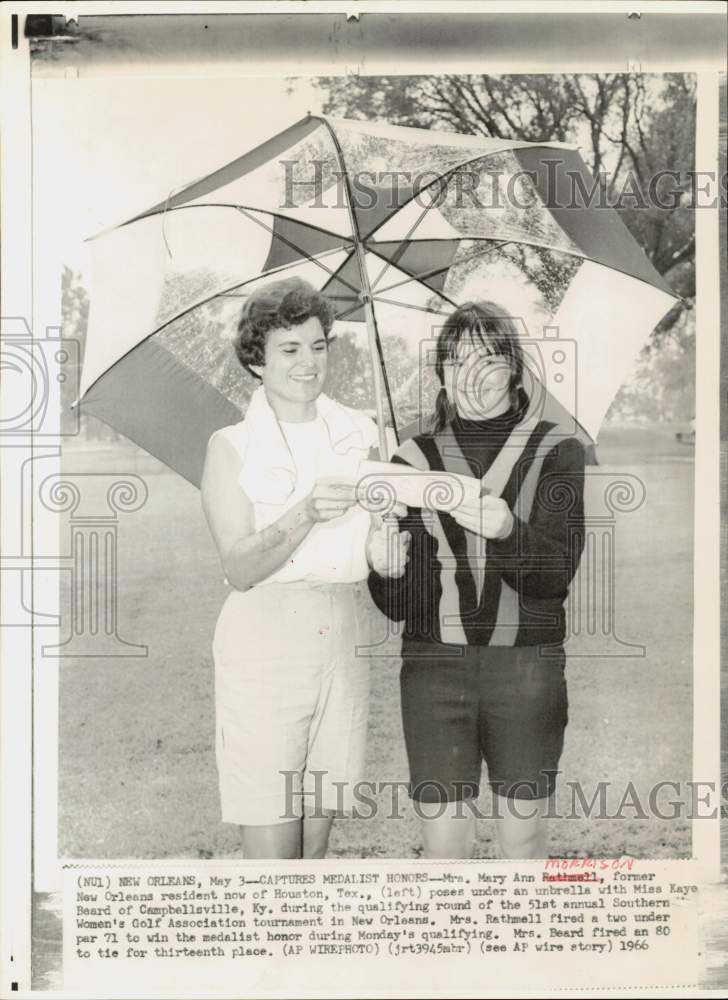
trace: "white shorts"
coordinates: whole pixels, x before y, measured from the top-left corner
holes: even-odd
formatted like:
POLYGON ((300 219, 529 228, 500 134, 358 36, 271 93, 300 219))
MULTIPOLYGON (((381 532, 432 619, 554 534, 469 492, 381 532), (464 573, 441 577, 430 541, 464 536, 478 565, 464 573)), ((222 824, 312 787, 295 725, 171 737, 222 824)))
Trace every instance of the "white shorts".
POLYGON ((245 825, 265 825, 291 821, 306 813, 323 809, 347 812, 353 808, 353 786, 363 775, 369 695, 369 660, 367 654, 356 654, 356 647, 369 645, 371 605, 365 582, 354 584, 269 584, 230 593, 218 619, 213 644, 215 667, 216 750, 223 821, 245 825))

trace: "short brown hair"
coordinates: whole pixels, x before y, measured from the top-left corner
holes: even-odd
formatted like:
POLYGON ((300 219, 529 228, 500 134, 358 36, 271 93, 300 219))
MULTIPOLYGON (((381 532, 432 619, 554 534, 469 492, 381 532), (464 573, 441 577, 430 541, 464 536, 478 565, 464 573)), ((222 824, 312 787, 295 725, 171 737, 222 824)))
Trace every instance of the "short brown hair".
POLYGON ((259 378, 250 365, 264 365, 266 336, 272 330, 297 326, 314 317, 319 319, 327 341, 334 321, 334 311, 330 303, 314 286, 300 278, 290 277, 263 286, 253 292, 244 305, 240 318, 234 344, 235 352, 242 366, 255 377, 259 378))

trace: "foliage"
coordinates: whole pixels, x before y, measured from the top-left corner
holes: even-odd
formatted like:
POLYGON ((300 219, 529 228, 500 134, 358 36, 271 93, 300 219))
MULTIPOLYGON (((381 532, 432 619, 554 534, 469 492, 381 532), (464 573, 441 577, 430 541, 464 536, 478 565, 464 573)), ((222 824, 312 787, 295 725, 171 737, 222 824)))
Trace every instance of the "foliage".
MULTIPOLYGON (((346 405, 361 410, 370 411, 374 416, 375 406, 371 361, 368 348, 350 329, 336 334, 330 347, 330 360, 326 390, 329 395, 346 405)), ((422 377, 417 363, 403 337, 385 334, 382 338, 382 347, 397 425, 401 428, 414 421, 420 414, 423 391, 422 382, 427 380, 427 371, 422 377)))
POLYGON ((634 378, 620 388, 607 416, 608 420, 670 422, 689 423, 695 416, 695 395, 694 390, 696 370, 695 309, 685 309, 669 329, 657 339, 653 338, 642 351, 634 378))
MULTIPOLYGON (((61 383, 61 434, 72 434, 76 420, 70 409, 78 394, 88 322, 90 304, 88 295, 83 285, 80 275, 64 265, 61 276, 61 298, 62 338, 73 340, 78 344, 78 364, 69 363, 66 379, 61 383)), ((81 408, 79 427, 81 435, 94 439, 115 440, 119 438, 118 433, 95 419, 84 415, 81 408)))
POLYGON ((326 392, 344 405, 363 410, 370 410, 374 408, 373 383, 369 353, 365 346, 358 343, 358 339, 353 331, 346 330, 336 334, 331 343, 326 392))
POLYGON ((663 170, 691 171, 694 165, 695 87, 692 77, 672 73, 660 78, 627 74, 601 74, 505 76, 370 77, 320 77, 317 82, 325 94, 324 112, 339 116, 362 119, 384 119, 393 124, 536 142, 545 140, 578 143, 593 174, 597 175, 627 224, 661 274, 679 282, 678 293, 684 296, 694 295, 694 269, 680 267, 694 259, 693 213, 690 204, 690 193, 684 183, 673 194, 667 177, 657 193, 664 206, 646 206, 650 180, 663 170), (634 195, 634 179, 641 191, 634 195))
MULTIPOLYGON (((324 112, 341 117, 386 121, 392 124, 527 141, 558 141, 578 143, 606 201, 614 206, 651 261, 682 299, 655 330, 641 362, 642 372, 649 368, 654 376, 668 379, 663 403, 677 394, 683 401, 668 408, 686 412, 693 409, 694 388, 691 373, 693 339, 678 332, 695 295, 695 241, 690 172, 694 169, 694 146, 696 101, 694 77, 680 74, 654 76, 628 74, 496 75, 369 77, 319 77, 317 84, 324 94, 324 112)), ((648 410, 657 405, 653 394, 648 410)))
POLYGON ((171 353, 177 361, 203 377, 244 412, 257 382, 241 368, 232 345, 243 300, 242 294, 234 290, 227 295, 214 294, 221 286, 220 276, 204 267, 190 272, 178 273, 172 272, 166 276, 157 321, 161 328, 156 335, 156 343, 171 353), (189 309, 189 303, 195 301, 201 303, 193 309, 189 309), (166 322, 170 316, 178 316, 172 322, 166 322))

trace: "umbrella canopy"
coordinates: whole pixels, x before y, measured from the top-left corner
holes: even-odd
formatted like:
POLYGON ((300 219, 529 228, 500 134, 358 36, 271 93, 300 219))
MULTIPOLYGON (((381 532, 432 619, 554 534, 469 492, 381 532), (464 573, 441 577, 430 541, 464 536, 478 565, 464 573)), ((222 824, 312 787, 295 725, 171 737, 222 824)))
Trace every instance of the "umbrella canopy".
POLYGON ((107 422, 198 485, 207 441, 216 428, 241 420, 255 383, 239 366, 231 345, 243 299, 262 283, 293 274, 307 279, 329 297, 337 311, 327 391, 344 404, 377 411, 384 446, 384 423, 411 432, 431 410, 438 386, 434 374, 434 345, 439 326, 457 304, 477 298, 495 301, 519 324, 528 365, 529 393, 542 396, 547 412, 573 418, 575 428, 595 436, 609 405, 648 335, 676 299, 612 208, 593 203, 593 181, 576 148, 556 143, 533 144, 315 116, 309 116, 239 158, 92 240, 93 286, 80 394, 83 410, 107 422))

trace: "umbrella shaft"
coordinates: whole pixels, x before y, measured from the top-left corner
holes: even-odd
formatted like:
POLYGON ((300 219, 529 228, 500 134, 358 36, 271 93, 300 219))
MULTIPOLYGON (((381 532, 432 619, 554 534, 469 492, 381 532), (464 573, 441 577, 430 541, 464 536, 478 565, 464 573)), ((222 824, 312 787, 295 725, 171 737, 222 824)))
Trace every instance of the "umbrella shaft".
POLYGON ((389 461, 388 446, 386 436, 384 413, 384 399, 379 351, 373 307, 371 300, 367 299, 364 304, 369 345, 372 362, 375 402, 379 440, 379 450, 382 461, 389 461))

